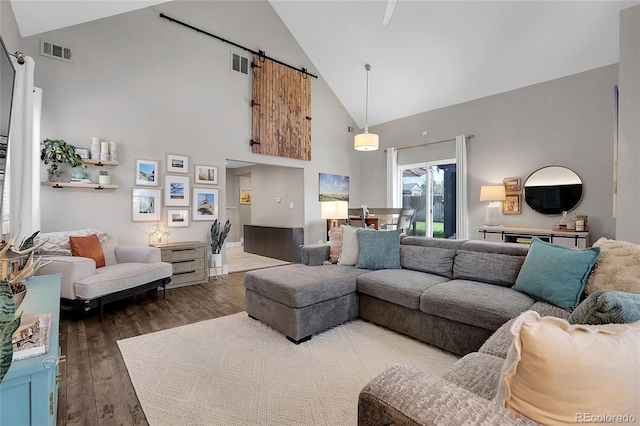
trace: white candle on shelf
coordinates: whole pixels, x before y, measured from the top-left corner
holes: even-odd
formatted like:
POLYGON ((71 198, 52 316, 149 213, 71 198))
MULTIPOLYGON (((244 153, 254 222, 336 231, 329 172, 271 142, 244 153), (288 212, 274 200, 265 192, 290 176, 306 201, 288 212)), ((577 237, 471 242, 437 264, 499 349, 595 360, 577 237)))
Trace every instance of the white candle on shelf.
POLYGON ((94 145, 98 145, 100 142, 98 137, 93 137, 91 138, 92 140, 91 144, 94 145))
POLYGON ((116 142, 109 142, 109 152, 115 152, 117 149, 116 142))
POLYGON ((109 151, 109 142, 104 141, 102 142, 101 143, 101 153, 108 153, 109 151))

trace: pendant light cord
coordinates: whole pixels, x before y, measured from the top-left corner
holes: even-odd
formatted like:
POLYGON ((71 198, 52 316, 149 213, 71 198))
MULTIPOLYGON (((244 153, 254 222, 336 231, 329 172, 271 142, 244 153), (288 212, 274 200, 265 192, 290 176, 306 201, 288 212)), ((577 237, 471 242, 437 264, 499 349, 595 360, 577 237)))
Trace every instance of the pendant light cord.
POLYGON ((367 74, 366 81, 366 86, 365 107, 365 128, 364 133, 368 133, 368 107, 369 85, 369 72, 371 68, 371 64, 365 64, 366 76, 367 74))

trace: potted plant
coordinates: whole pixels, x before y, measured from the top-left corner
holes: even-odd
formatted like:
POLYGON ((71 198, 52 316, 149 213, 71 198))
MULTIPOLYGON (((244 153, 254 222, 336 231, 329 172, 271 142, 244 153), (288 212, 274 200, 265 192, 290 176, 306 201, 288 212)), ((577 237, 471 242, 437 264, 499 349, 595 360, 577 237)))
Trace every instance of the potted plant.
POLYGON ((104 185, 109 185, 110 183, 110 176, 109 176, 107 171, 105 170, 101 170, 100 172, 99 170, 99 174, 98 178, 99 184, 104 185))
POLYGON ((222 265, 222 261, 221 250, 231 228, 230 220, 228 218, 222 230, 220 228, 220 223, 217 218, 211 226, 210 244, 212 253, 210 259, 210 267, 215 268, 216 276, 219 272, 221 275, 223 270, 222 265))
POLYGON ((81 158, 76 152, 75 147, 67 143, 63 140, 46 139, 42 142, 41 155, 41 159, 45 165, 52 163, 48 170, 49 174, 49 179, 52 181, 58 181, 62 172, 61 166, 66 163, 73 167, 79 166, 84 170, 86 167, 81 158))

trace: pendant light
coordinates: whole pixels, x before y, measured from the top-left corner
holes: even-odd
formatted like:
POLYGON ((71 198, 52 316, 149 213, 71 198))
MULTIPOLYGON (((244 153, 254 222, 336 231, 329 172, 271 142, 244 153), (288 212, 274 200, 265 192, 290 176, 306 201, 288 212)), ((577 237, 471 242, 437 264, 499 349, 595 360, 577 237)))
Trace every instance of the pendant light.
POLYGON ((365 126, 364 133, 359 134, 354 137, 354 149, 360 151, 372 151, 378 149, 379 141, 379 136, 375 134, 368 132, 368 105, 369 83, 369 72, 371 69, 371 65, 366 63, 365 68, 367 75, 366 92, 365 105, 365 126))

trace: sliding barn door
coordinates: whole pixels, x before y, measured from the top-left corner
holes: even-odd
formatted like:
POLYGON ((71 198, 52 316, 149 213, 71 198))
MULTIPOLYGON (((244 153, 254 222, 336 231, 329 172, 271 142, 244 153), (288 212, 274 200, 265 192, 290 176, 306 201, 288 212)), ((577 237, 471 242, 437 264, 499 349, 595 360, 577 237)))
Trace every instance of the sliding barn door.
POLYGON ((253 97, 252 101, 253 119, 252 152, 270 155, 311 161, 311 114, 310 109, 311 87, 311 78, 300 72, 254 54, 253 60, 256 65, 253 69, 253 97))

